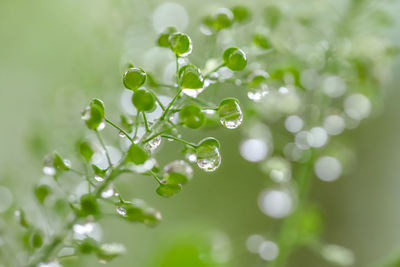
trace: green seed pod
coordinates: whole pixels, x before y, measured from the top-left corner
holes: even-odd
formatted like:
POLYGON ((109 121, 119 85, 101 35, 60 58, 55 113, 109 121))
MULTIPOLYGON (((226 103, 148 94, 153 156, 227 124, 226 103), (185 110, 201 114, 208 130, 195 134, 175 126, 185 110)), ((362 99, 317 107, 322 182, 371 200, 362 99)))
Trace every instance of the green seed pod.
POLYGON ((70 165, 69 161, 62 158, 59 154, 55 152, 53 155, 53 166, 58 170, 68 170, 70 169, 70 165))
POLYGON ((51 192, 51 188, 47 185, 43 184, 35 187, 34 192, 35 196, 39 202, 39 203, 43 204, 45 200, 51 192))
POLYGON ((220 30, 225 29, 230 27, 233 23, 234 16, 231 10, 223 8, 224 9, 220 9, 215 15, 213 19, 213 28, 217 29, 215 30, 220 30))
POLYGON ((87 195, 83 195, 80 199, 81 210, 81 216, 84 217, 88 216, 89 215, 95 215, 99 213, 99 208, 96 197, 95 196, 90 194, 85 194, 87 195))
POLYGON ((239 22, 239 23, 243 22, 247 20, 251 17, 251 13, 249 9, 247 7, 238 5, 240 6, 237 6, 231 8, 234 17, 234 21, 239 22))
POLYGON ((43 238, 41 233, 36 231, 30 234, 29 242, 31 247, 37 249, 35 248, 40 248, 43 244, 43 238))
POLYGON ((239 101, 237 99, 229 98, 222 101, 221 100, 218 110, 220 121, 222 125, 229 129, 233 129, 238 127, 241 123, 243 119, 243 115, 239 105, 239 101))
POLYGON ((117 213, 121 216, 126 220, 132 222, 141 222, 149 226, 155 226, 162 218, 161 213, 153 208, 149 207, 145 201, 137 199, 131 202, 127 202, 119 203, 117 207, 116 206, 117 213))
POLYGON ((254 35, 253 39, 253 43, 260 48, 264 49, 268 49, 272 48, 271 42, 269 40, 264 34, 258 33, 254 35))
POLYGON ((111 243, 109 244, 102 244, 99 248, 97 252, 97 257, 100 262, 104 262, 105 263, 125 253, 126 252, 126 248, 121 244, 117 243, 111 243))
POLYGON ((132 102, 138 111, 139 112, 149 112, 153 111, 156 107, 155 100, 154 96, 149 92, 143 89, 141 89, 135 91, 132 97, 132 102))
POLYGON ((95 239, 88 237, 86 238, 85 238, 79 246, 78 249, 80 253, 85 254, 90 254, 99 250, 99 246, 98 242, 95 239))
POLYGON ((201 73, 199 68, 194 65, 185 65, 179 70, 179 74, 181 86, 182 89, 198 89, 203 88, 204 83, 204 79, 201 73))
POLYGON ((160 34, 157 41, 157 45, 161 47, 170 47, 169 39, 170 35, 178 31, 176 29, 175 27, 167 27, 165 31, 160 34))
POLYGON ((198 105, 193 104, 189 104, 189 105, 184 106, 180 112, 179 113, 180 122, 185 126, 192 129, 196 129, 201 127, 204 124, 205 120, 205 116, 201 109, 198 105))
POLYGON ((186 34, 180 32, 176 32, 172 34, 171 34, 169 38, 169 43, 171 50, 176 54, 174 55, 184 57, 189 55, 192 51, 192 42, 190 37, 186 34))
POLYGON ((164 180, 169 184, 185 184, 190 180, 192 179, 193 175, 193 170, 191 166, 185 161, 181 160, 176 160, 172 162, 171 162, 164 167, 164 173, 165 171, 164 180))
POLYGON ((156 193, 161 196, 166 197, 170 197, 178 193, 182 190, 182 185, 178 184, 160 184, 158 188, 156 189, 156 193))
POLYGON ((226 49, 223 54, 223 59, 225 66, 234 71, 238 71, 242 70, 246 67, 247 63, 247 61, 246 54, 240 49, 233 47, 226 49))
POLYGON ((148 154, 142 148, 136 144, 132 144, 127 152, 127 161, 131 162, 137 165, 144 164, 148 158, 148 154))
POLYGON ((94 152, 89 142, 83 141, 82 141, 78 143, 78 147, 79 153, 85 160, 87 162, 89 162, 94 153, 94 152))
POLYGON ((26 217, 24 210, 20 209, 17 209, 14 214, 15 214, 15 216, 19 224, 23 227, 28 229, 30 226, 30 225, 27 220, 26 217))
POLYGON ((100 130, 104 129, 105 124, 104 121, 104 104, 101 100, 97 99, 93 99, 90 104, 82 113, 81 117, 85 122, 88 128, 92 130, 100 130))
POLYGON ((93 171, 96 176, 103 177, 106 175, 108 169, 104 169, 104 170, 99 168, 97 165, 92 164, 91 166, 92 166, 93 171))
POLYGON ((219 166, 221 162, 221 159, 219 151, 220 144, 218 140, 214 138, 210 137, 203 139, 198 145, 196 149, 197 163, 198 166, 205 171, 210 172, 215 171, 219 166))
POLYGON ((123 77, 123 83, 126 88, 131 90, 135 90, 142 86, 145 82, 147 77, 146 73, 141 69, 139 68, 129 68, 125 73, 123 77))

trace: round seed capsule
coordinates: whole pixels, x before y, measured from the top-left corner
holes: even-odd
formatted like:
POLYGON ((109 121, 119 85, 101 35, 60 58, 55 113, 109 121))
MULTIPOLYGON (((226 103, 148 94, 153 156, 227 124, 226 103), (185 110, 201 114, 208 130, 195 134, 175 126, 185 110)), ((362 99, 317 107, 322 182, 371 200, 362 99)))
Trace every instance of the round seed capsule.
POLYGON ((226 49, 224 53, 223 54, 223 59, 225 66, 234 71, 238 71, 242 70, 246 67, 247 63, 247 60, 246 55, 242 50, 235 47, 231 47, 231 48, 226 49))
POLYGON ((204 123, 205 121, 205 116, 201 109, 198 105, 193 104, 189 104, 182 108, 182 109, 179 114, 180 121, 181 121, 183 125, 189 128, 194 129, 200 128, 204 123))
POLYGON ((139 112, 149 112, 153 111, 156 107, 155 100, 154 96, 149 92, 143 89, 140 89, 135 91, 132 97, 132 102, 133 104, 139 112))
POLYGON ((196 65, 186 65, 182 67, 179 71, 179 75, 181 84, 181 88, 186 89, 198 89, 203 88, 204 83, 204 79, 198 67, 194 66, 196 65))
POLYGON ((183 56, 188 56, 192 51, 192 42, 189 36, 186 34, 179 32, 175 32, 169 36, 169 45, 172 51, 178 56, 185 57, 183 56))
POLYGON ((182 190, 182 185, 180 184, 160 184, 158 188, 156 189, 156 193, 161 196, 166 197, 170 197, 178 193, 182 190))
POLYGON ((243 22, 250 18, 251 14, 248 8, 244 6, 236 6, 232 8, 231 9, 233 13, 234 19, 237 22, 243 22))
POLYGON ((157 41, 158 46, 163 47, 170 47, 169 39, 170 35, 176 32, 177 31, 175 27, 168 27, 165 31, 160 34, 157 41))
POLYGON ((126 88, 131 90, 135 90, 137 89, 145 83, 146 79, 146 74, 142 69, 138 68, 129 68, 125 73, 123 77, 123 83, 126 88))
POLYGON ((219 118, 220 116, 220 121, 222 125, 229 129, 233 129, 238 127, 241 123, 243 119, 243 115, 239 105, 239 101, 237 99, 229 98, 228 99, 224 99, 220 104, 218 108, 219 118))
POLYGON ((217 29, 215 30, 220 30, 225 29, 230 27, 233 23, 234 16, 231 10, 227 9, 220 9, 217 14, 215 14, 213 21, 213 28, 217 29))

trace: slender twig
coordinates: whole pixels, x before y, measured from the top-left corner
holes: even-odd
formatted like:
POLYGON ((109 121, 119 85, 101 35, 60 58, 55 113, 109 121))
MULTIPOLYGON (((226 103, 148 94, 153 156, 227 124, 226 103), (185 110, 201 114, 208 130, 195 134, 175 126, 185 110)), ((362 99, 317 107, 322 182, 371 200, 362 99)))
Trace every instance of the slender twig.
POLYGON ((105 152, 106 157, 110 168, 112 168, 112 164, 111 159, 104 143, 99 132, 97 131, 95 131, 97 137, 102 147, 105 152))
POLYGON ((156 174, 152 171, 150 170, 148 173, 161 185, 162 184, 161 179, 156 175, 158 174, 156 174))
POLYGON ((125 131, 120 127, 115 124, 106 118, 105 121, 120 132, 122 132, 132 143, 133 141, 133 140, 126 131, 125 131))
POLYGON ((150 132, 150 129, 149 129, 147 117, 146 118, 145 112, 142 112, 142 114, 145 126, 146 132, 150 132))
POLYGON ((150 89, 147 90, 152 94, 156 101, 159 105, 164 112, 165 110, 165 108, 163 104, 159 99, 155 93, 150 89))
POLYGON ((176 141, 180 142, 184 144, 192 147, 195 148, 198 146, 194 144, 193 144, 182 139, 174 136, 168 135, 161 135, 162 138, 172 139, 176 141))

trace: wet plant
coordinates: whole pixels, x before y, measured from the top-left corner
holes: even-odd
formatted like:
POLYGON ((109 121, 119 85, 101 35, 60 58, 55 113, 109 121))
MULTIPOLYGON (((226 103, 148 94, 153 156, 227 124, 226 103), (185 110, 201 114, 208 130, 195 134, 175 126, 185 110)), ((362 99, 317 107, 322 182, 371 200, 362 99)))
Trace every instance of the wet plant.
POLYGON ((93 99, 81 114, 81 118, 94 137, 78 141, 77 146, 78 157, 81 164, 74 165, 56 152, 46 157, 43 173, 52 180, 37 185, 34 192, 39 205, 54 210, 60 205, 65 205, 61 226, 45 229, 31 222, 22 209, 17 210, 15 214, 26 236, 26 246, 30 249, 26 259, 14 259, 16 265, 41 266, 58 266, 63 259, 76 257, 82 254, 94 254, 103 264, 124 253, 125 249, 122 244, 104 243, 94 234, 98 226, 97 222, 110 210, 108 206, 112 206, 113 214, 128 222, 144 224, 151 227, 156 226, 162 219, 162 213, 141 199, 127 200, 120 193, 114 183, 121 175, 142 175, 155 180, 155 193, 163 197, 171 197, 179 193, 193 177, 192 163, 196 163, 199 168, 207 172, 215 171, 221 165, 220 142, 211 136, 201 140, 189 141, 180 134, 181 128, 200 129, 213 114, 215 120, 220 120, 221 126, 231 129, 237 128, 242 122, 243 116, 237 99, 233 98, 221 99, 219 106, 202 99, 201 92, 209 90, 208 86, 219 82, 210 80, 209 76, 215 76, 217 70, 225 66, 237 72, 243 70, 247 63, 246 54, 238 48, 234 47, 229 48, 221 55, 219 67, 205 72, 190 62, 188 57, 193 49, 192 39, 186 34, 169 28, 159 36, 157 43, 174 54, 176 61, 175 83, 167 84, 159 83, 154 76, 140 67, 129 64, 122 78, 122 85, 131 92, 130 100, 136 112, 135 116, 122 114, 120 122, 111 121, 109 117, 111 113, 101 99, 93 99), (180 143, 188 159, 175 159, 163 167, 158 165, 156 151, 164 140, 180 143), (116 137, 122 140, 120 149, 109 146, 102 136, 102 131, 107 127, 114 128, 116 137), (65 174, 72 173, 80 177, 81 190, 70 191, 62 185, 65 174))

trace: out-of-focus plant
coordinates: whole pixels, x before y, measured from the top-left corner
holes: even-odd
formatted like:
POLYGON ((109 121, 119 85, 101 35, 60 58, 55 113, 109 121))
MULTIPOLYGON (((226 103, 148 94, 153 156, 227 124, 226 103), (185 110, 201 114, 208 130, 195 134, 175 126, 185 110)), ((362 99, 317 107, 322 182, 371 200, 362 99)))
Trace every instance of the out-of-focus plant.
MULTIPOLYGON (((385 39, 377 34, 390 22, 390 18, 378 1, 348 1, 341 11, 322 1, 318 4, 314 1, 312 7, 306 10, 293 8, 277 3, 267 5, 261 18, 252 18, 263 22, 258 25, 235 27, 234 19, 244 21, 252 15, 246 7, 237 7, 231 10, 225 9, 203 19, 203 32, 218 40, 224 37, 231 42, 247 42, 243 48, 248 54, 250 63, 239 80, 234 78, 235 83, 246 91, 249 102, 244 103, 246 122, 243 128, 244 139, 240 146, 240 152, 244 159, 257 164, 265 175, 267 187, 259 194, 258 205, 263 213, 277 221, 280 230, 274 232, 267 230, 268 234, 255 234, 248 237, 247 244, 248 250, 266 261, 267 266, 281 267, 286 266, 291 255, 298 248, 305 247, 315 252, 331 263, 343 266, 352 265, 355 260, 352 251, 338 245, 326 244, 320 237, 324 224, 321 209, 308 198, 314 178, 327 182, 332 182, 351 170, 355 156, 349 145, 349 139, 344 132, 355 128, 375 110, 380 110, 384 93, 383 88, 390 75, 390 61, 396 49, 385 39), (327 9, 333 9, 330 18, 325 17, 327 9), (243 41, 243 35, 249 39, 243 41)), ((283 1, 295 5, 295 1, 283 1)))
POLYGON ((242 122, 243 116, 237 98, 224 98, 219 105, 210 104, 199 96, 212 83, 218 83, 207 78, 224 66, 233 71, 242 71, 247 65, 246 55, 240 48, 232 47, 226 49, 215 69, 203 74, 199 67, 190 63, 188 57, 192 52, 192 40, 188 35, 170 27, 160 35, 157 41, 158 46, 170 49, 176 59, 175 84, 160 84, 151 73, 130 64, 123 76, 123 86, 133 93, 130 100, 136 110, 135 116, 122 114, 120 123, 112 122, 108 116, 113 111, 108 111, 101 100, 94 98, 82 113, 82 119, 95 138, 88 138, 77 143, 77 150, 82 167, 78 167, 57 153, 45 157, 44 175, 53 178, 35 186, 34 192, 37 202, 46 212, 48 221, 60 222, 46 225, 36 224, 26 217, 22 208, 14 212, 24 232, 23 242, 28 252, 26 259, 13 259, 9 264, 36 266, 57 266, 62 259, 76 257, 83 254, 95 254, 100 262, 107 262, 125 252, 125 248, 122 244, 112 243, 102 243, 96 234, 97 222, 106 214, 110 214, 110 207, 113 214, 129 222, 142 223, 151 227, 157 225, 162 219, 161 212, 153 208, 142 199, 127 200, 121 195, 114 184, 115 180, 123 174, 148 176, 154 179, 157 185, 155 192, 162 197, 171 197, 181 191, 184 185, 192 179, 193 173, 191 162, 206 172, 213 172, 221 165, 220 142, 211 136, 195 143, 189 142, 180 135, 181 128, 194 129, 201 128, 206 122, 219 121, 221 125, 229 129, 236 129, 242 122), (187 158, 173 160, 162 168, 157 164, 156 151, 164 138, 184 145, 183 153, 187 158), (107 125, 116 129, 118 139, 123 139, 120 149, 107 145, 100 134, 107 125), (73 187, 71 179, 66 185, 65 180, 70 173, 78 176, 79 190, 69 190, 73 187))

